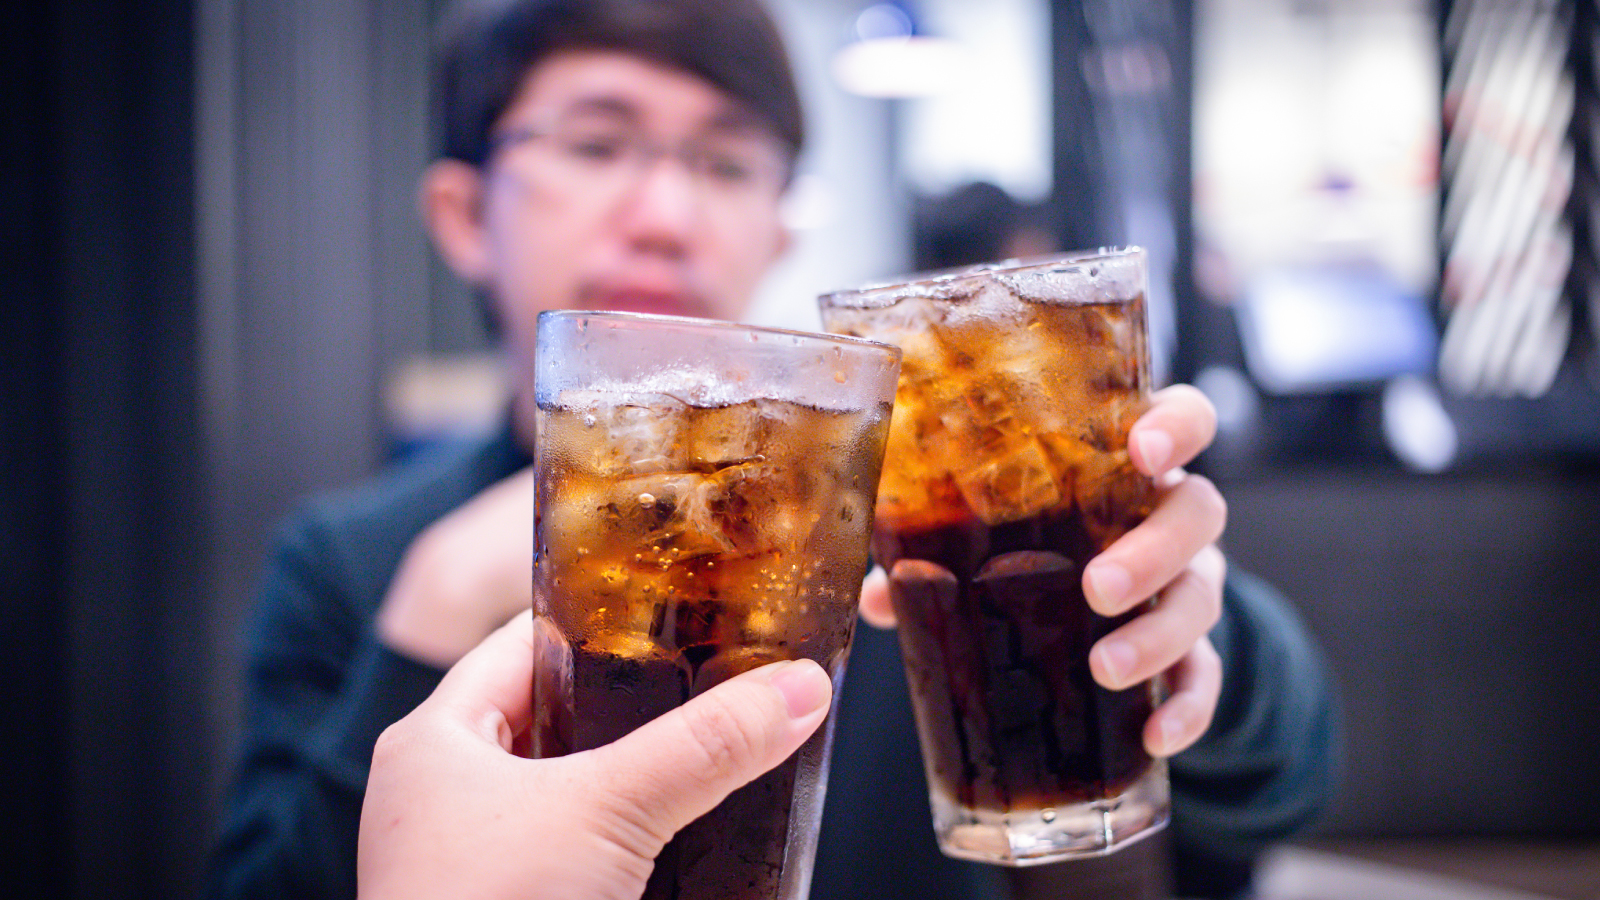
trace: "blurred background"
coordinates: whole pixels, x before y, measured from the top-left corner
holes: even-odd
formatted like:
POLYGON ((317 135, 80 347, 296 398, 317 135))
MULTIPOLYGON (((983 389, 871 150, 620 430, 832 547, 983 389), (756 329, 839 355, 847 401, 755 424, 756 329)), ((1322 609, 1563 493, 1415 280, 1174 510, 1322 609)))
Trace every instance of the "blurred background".
MULTIPOLYGON (((941 237, 1006 224, 1007 251, 1138 243, 1151 250, 1153 343, 1163 379, 1198 383, 1218 405, 1223 431, 1201 465, 1231 501, 1228 554, 1290 595, 1325 646, 1348 710, 1348 771, 1337 807, 1266 882, 1280 897, 1323 898, 1338 866, 1372 897, 1600 897, 1600 292, 1600 91, 1595 4, 1570 0, 937 0, 772 0, 798 68, 813 135, 786 213, 800 240, 758 300, 757 321, 814 329, 816 294, 938 261, 941 237), (1410 895, 1381 878, 1431 872, 1410 895)), ((414 209, 414 181, 431 154, 427 66, 437 0, 63 0, 13 9, 0 35, 8 101, 3 127, 7 304, 3 490, 6 879, 25 897, 163 898, 194 892, 238 732, 239 634, 269 529, 299 495, 357 480, 422 443, 488 426, 505 392, 469 298, 432 257, 414 209)))

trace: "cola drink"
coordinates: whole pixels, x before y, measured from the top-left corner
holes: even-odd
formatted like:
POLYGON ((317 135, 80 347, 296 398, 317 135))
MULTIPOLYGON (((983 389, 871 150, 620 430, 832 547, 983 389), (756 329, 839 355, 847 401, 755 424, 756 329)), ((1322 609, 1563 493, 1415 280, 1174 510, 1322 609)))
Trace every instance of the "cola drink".
POLYGON ((1125 250, 971 269, 823 297, 824 321, 829 330, 896 343, 905 352, 876 512, 873 554, 888 572, 940 845, 951 856, 1015 865, 1107 852, 1162 827, 1168 814, 1165 767, 1144 752, 1142 732, 1162 689, 1156 681, 1122 691, 1104 689, 1089 675, 1088 654, 1094 643, 1137 613, 1107 619, 1089 610, 1081 589, 1083 565, 1149 514, 1153 488, 1127 457, 1127 431, 1146 405, 1148 386, 1143 253, 1125 250))
MULTIPOLYGON (((549 324, 554 352, 598 354, 628 367, 677 340, 693 365, 669 355, 657 371, 538 391, 535 605, 566 640, 553 680, 536 684, 543 716, 534 733, 535 756, 554 756, 604 745, 741 672, 780 660, 812 659, 839 681, 852 636, 894 383, 893 349, 859 342, 838 349, 827 336, 794 336, 726 325, 591 313, 581 334, 568 319, 549 324), (596 331, 619 321, 634 330, 596 348, 596 331), (807 390, 805 366, 821 367, 807 390)), ((645 898, 804 898, 820 814, 831 723, 813 735, 795 755, 680 832, 658 857, 645 898)))

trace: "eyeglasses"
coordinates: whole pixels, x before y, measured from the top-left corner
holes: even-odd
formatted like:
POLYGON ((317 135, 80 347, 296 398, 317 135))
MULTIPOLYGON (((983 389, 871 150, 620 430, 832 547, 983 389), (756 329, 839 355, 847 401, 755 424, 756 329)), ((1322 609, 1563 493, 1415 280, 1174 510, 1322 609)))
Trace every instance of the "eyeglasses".
POLYGON ((585 116, 557 121, 549 126, 511 129, 490 138, 490 158, 505 148, 526 144, 537 151, 531 158, 554 182, 593 192, 600 199, 613 199, 639 184, 647 172, 664 157, 671 157, 683 167, 704 199, 729 206, 774 200, 784 187, 790 170, 786 155, 775 139, 758 132, 742 130, 716 130, 688 138, 672 148, 652 138, 633 122, 608 116, 585 116))

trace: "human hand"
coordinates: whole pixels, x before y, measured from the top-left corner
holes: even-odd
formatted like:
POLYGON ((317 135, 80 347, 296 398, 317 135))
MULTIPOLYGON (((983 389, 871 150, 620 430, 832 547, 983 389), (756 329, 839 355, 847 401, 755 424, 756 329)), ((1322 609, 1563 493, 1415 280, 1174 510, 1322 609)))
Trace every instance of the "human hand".
POLYGON ((492 486, 424 530, 408 548, 375 619, 378 635, 385 645, 416 660, 443 668, 449 667, 510 618, 532 605, 534 486, 531 466, 492 486))
MULTIPOLYGON (((1125 689, 1166 671, 1171 694, 1146 723, 1143 740, 1151 755, 1170 756, 1196 742, 1210 724, 1221 688, 1221 662, 1207 635, 1220 616, 1226 561, 1216 544, 1226 521, 1226 503, 1207 478, 1181 470, 1210 443, 1216 431, 1216 412, 1204 394, 1189 385, 1177 385, 1153 393, 1151 406, 1130 430, 1129 447, 1134 466, 1155 480, 1159 499, 1150 515, 1084 567, 1083 588, 1091 608, 1105 616, 1119 615, 1156 596, 1151 607, 1095 644, 1090 653, 1090 668, 1097 682, 1110 689, 1125 689)), ((876 568, 864 582, 860 606, 862 619, 881 628, 894 626, 887 575, 876 568)))
POLYGON ((809 660, 775 663, 734 677, 611 744, 559 758, 528 760, 512 752, 531 727, 535 659, 553 659, 555 654, 536 651, 535 643, 560 641, 546 624, 533 622, 529 612, 502 627, 454 666, 428 700, 383 733, 375 748, 360 825, 358 859, 358 893, 365 900, 450 897, 468 899, 555 895, 576 900, 638 900, 662 846, 680 829, 795 752, 823 721, 831 701, 831 683, 822 668, 809 660))

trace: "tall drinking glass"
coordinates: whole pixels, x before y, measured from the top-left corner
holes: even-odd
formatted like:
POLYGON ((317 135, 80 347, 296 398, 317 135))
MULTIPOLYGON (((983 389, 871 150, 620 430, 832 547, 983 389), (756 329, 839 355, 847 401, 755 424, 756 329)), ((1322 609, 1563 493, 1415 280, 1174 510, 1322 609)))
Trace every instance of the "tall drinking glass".
MULTIPOLYGON (((536 683, 535 756, 556 756, 608 743, 729 678, 773 661, 809 658, 821 664, 839 686, 854 624, 899 360, 896 348, 868 341, 678 318, 617 313, 547 312, 539 318, 535 386, 537 404, 535 610, 564 636, 554 679, 536 683)), ((807 893, 822 808, 832 717, 795 755, 680 832, 658 858, 644 897, 683 900, 801 900, 807 893)))
POLYGON ((1142 731, 1161 690, 1155 681, 1122 691, 1105 690, 1091 677, 1087 654, 1093 643, 1137 613, 1104 618, 1089 610, 1081 588, 1082 566, 1149 513, 1153 486, 1129 462, 1126 434, 1147 403, 1149 371, 1146 337, 1144 253, 1135 248, 970 268, 821 297, 824 322, 830 331, 895 343, 905 352, 877 506, 873 553, 890 574, 892 598, 925 761, 936 834, 946 855, 994 863, 1024 865, 1108 852, 1163 827, 1169 814, 1166 768, 1143 750, 1142 731))

